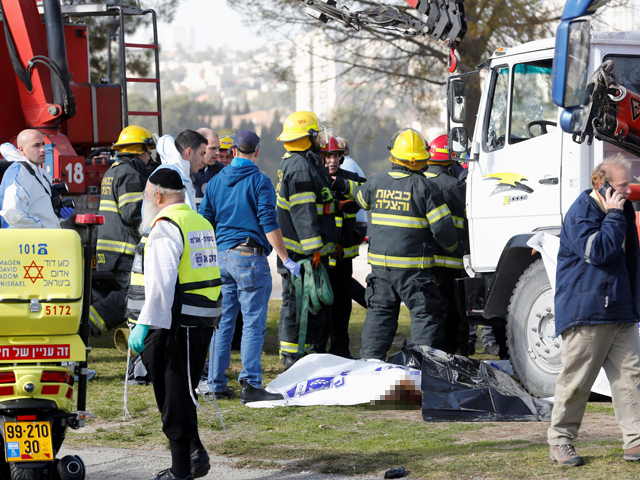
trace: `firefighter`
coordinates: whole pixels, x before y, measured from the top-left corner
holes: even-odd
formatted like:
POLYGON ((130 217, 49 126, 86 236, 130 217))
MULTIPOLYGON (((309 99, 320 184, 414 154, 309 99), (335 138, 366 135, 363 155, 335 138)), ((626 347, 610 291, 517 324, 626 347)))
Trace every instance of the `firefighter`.
POLYGON ((153 134, 145 128, 132 125, 125 128, 112 148, 117 151, 117 159, 105 174, 102 181, 99 214, 104 216, 104 224, 99 226, 96 252, 98 272, 112 272, 120 288, 109 293, 106 297, 91 304, 90 313, 92 334, 95 338, 125 321, 126 301, 130 273, 133 262, 136 246, 141 239, 138 230, 141 220, 141 210, 144 190, 148 175, 147 165, 150 159, 150 151, 156 147, 153 134))
POLYGON ((464 277, 464 270, 462 256, 467 253, 464 248, 468 243, 468 233, 465 227, 465 220, 466 184, 458 179, 455 161, 449 158, 448 141, 447 135, 442 135, 435 138, 430 145, 430 156, 425 176, 438 185, 442 193, 444 200, 449 208, 458 237, 458 241, 460 246, 456 252, 448 252, 438 245, 434 256, 435 266, 433 271, 437 279, 438 286, 442 299, 446 341, 445 352, 453 354, 458 353, 465 356, 469 356, 469 325, 458 313, 455 300, 455 288, 454 279, 464 277))
POLYGON ((220 145, 219 149, 218 160, 224 167, 228 166, 234 158, 233 153, 233 140, 235 136, 235 131, 231 129, 224 129, 219 131, 218 132, 220 145))
MULTIPOLYGON (((339 207, 336 212, 335 217, 338 243, 334 254, 329 259, 329 276, 334 295, 334 302, 331 307, 321 340, 318 353, 324 353, 328 339, 332 339, 328 353, 347 358, 353 358, 349 349, 349 339, 348 328, 352 307, 351 295, 352 289, 353 260, 359 253, 359 247, 363 239, 356 227, 356 215, 360 208, 354 201, 348 202, 349 197, 342 194, 335 193, 339 207)), ((338 136, 332 136, 327 144, 322 145, 320 154, 330 176, 351 180, 360 185, 367 180, 355 173, 342 169, 346 147, 344 140, 338 136)))
POLYGON ((392 170, 374 175, 363 185, 356 188, 356 201, 363 208, 371 211, 372 226, 369 251, 369 262, 373 268, 367 279, 366 301, 368 309, 363 328, 361 357, 365 359, 376 359, 385 360, 397 329, 400 305, 403 301, 411 313, 411 337, 414 342, 439 349, 445 349, 444 325, 441 299, 432 270, 437 244, 450 254, 458 248, 458 238, 450 212, 437 185, 427 179, 421 172, 429 158, 426 142, 420 133, 412 129, 398 131, 391 139, 388 147, 391 155, 388 159, 393 163, 392 170))
MULTIPOLYGON (((332 180, 325 168, 319 155, 320 145, 327 142, 327 130, 319 126, 316 114, 306 111, 299 111, 290 115, 284 123, 283 130, 277 140, 283 144, 287 152, 282 159, 278 172, 278 183, 276 189, 278 222, 281 228, 284 242, 289 256, 293 261, 300 261, 308 258, 312 263, 314 268, 328 268, 328 255, 334 252, 336 239, 334 198, 331 192, 332 180)), ((289 273, 278 259, 278 271, 282 274, 283 300, 280 318, 279 337, 282 362, 287 369, 299 358, 298 351, 299 326, 296 320, 296 300, 289 273)), ((310 351, 312 344, 317 345, 324 326, 328 308, 323 305, 316 315, 309 313, 305 343, 300 350, 310 351)))

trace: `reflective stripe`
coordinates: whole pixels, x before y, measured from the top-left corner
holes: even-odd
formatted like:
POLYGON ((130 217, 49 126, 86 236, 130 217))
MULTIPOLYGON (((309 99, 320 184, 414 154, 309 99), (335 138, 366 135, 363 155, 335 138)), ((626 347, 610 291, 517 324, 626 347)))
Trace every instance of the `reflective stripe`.
POLYGON ((306 239, 301 239, 300 242, 304 250, 309 250, 318 248, 322 247, 322 240, 321 236, 318 236, 306 239))
POLYGON ((370 253, 368 255, 368 261, 371 265, 388 267, 403 268, 430 268, 434 266, 434 261, 433 257, 407 257, 389 256, 370 253))
POLYGON ((343 248, 343 252, 344 252, 343 258, 352 258, 359 255, 359 245, 354 245, 354 246, 343 248))
POLYGON ((288 201, 282 197, 278 196, 277 199, 277 206, 285 210, 290 210, 290 206, 288 201))
POLYGON ((118 208, 116 202, 111 200, 101 199, 99 207, 99 211, 108 211, 118 213, 120 213, 118 208))
POLYGON ((311 192, 305 192, 305 193, 290 195, 289 201, 290 207, 306 203, 316 203, 316 197, 315 193, 311 192))
POLYGON ((455 227, 458 228, 464 228, 464 218, 459 217, 455 216, 452 215, 452 219, 455 227))
POLYGON ((389 171, 391 172, 387 172, 391 177, 397 179, 401 178, 405 178, 409 176, 410 174, 399 172, 389 171))
POLYGON ((594 232, 588 239, 586 243, 585 254, 585 259, 587 263, 590 263, 590 256, 592 248, 593 241, 595 240, 595 236, 596 236, 598 232, 594 232))
POLYGON ((368 203, 364 201, 364 199, 362 195, 362 191, 360 190, 357 195, 357 199, 359 204, 364 208, 367 210, 370 209, 370 205, 368 203))
POLYGON ((343 213, 343 217, 346 219, 349 219, 354 218, 358 215, 354 213, 343 213))
POLYGON ((426 172, 425 171, 424 175, 429 178, 433 178, 439 176, 437 175, 432 173, 426 172))
POLYGON ((454 245, 449 247, 442 247, 445 251, 450 252, 451 252, 455 251, 458 247, 458 242, 456 241, 454 245))
POLYGON ((215 308, 201 307, 190 305, 183 305, 181 311, 182 314, 187 315, 206 318, 217 317, 221 316, 222 311, 222 307, 215 308))
POLYGON ((99 314, 93 306, 91 306, 90 309, 90 319, 93 324, 99 329, 101 333, 105 333, 108 330, 105 323, 99 314))
POLYGON ((336 227, 341 228, 343 225, 343 218, 339 216, 336 216, 335 219, 336 227))
POLYGON ((111 251, 119 253, 123 253, 133 255, 135 254, 135 245, 129 243, 116 241, 114 240, 98 239, 97 244, 97 250, 107 251, 111 251))
MULTIPOLYGON (((280 354, 282 354, 282 352, 292 353, 296 353, 298 350, 298 344, 291 343, 289 342, 281 341, 280 344, 280 354)), ((311 345, 309 344, 305 344, 305 351, 309 351, 311 345)))
POLYGON ((134 300, 130 298, 128 298, 127 304, 127 308, 133 310, 141 311, 141 310, 145 303, 145 300, 134 300))
POLYGON ((427 213, 427 218, 430 224, 434 224, 435 223, 442 218, 447 217, 445 216, 450 215, 450 211, 447 205, 444 204, 427 213))
POLYGON ((119 206, 121 207, 128 204, 133 203, 135 203, 143 200, 142 192, 132 192, 134 193, 129 193, 122 195, 119 199, 119 206))
MULTIPOLYGON (((326 204, 316 204, 317 214, 319 215, 323 215, 326 213, 325 212, 324 208, 326 204)), ((327 214, 334 214, 335 212, 335 205, 333 202, 327 205, 329 205, 329 213, 327 214)))
POLYGON ((337 260, 335 258, 331 257, 329 259, 329 266, 331 267, 335 267, 337 263, 337 260))
POLYGON ((372 225, 381 225, 410 228, 428 228, 429 224, 427 220, 419 217, 413 217, 397 215, 393 215, 377 213, 372 213, 372 225))
POLYGON ((333 243, 329 243, 325 245, 324 245, 320 252, 321 255, 326 255, 335 252, 335 244, 333 243))
POLYGON ((462 259, 460 258, 443 256, 439 255, 434 255, 435 266, 456 269, 462 269, 464 268, 462 259))
POLYGON ((285 248, 290 251, 304 255, 305 253, 300 243, 294 240, 283 237, 284 245, 285 243, 285 248))

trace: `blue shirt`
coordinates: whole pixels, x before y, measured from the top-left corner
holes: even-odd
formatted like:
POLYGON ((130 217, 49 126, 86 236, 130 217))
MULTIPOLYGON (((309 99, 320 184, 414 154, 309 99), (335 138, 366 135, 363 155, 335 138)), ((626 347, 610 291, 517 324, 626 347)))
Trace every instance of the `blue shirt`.
POLYGON ((237 158, 233 160, 231 164, 209 181, 199 211, 214 227, 219 250, 226 250, 246 241, 249 236, 270 253, 272 249, 267 239, 266 234, 279 228, 276 211, 276 199, 275 190, 269 177, 260 172, 257 166, 249 160, 237 158))

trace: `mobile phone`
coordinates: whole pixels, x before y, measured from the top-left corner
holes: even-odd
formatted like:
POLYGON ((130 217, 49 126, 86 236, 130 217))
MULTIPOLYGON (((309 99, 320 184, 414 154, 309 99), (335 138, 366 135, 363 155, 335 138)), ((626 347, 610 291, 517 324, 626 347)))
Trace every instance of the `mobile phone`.
POLYGON ((606 183, 604 183, 598 190, 600 194, 604 198, 606 198, 606 194, 607 190, 611 189, 612 190, 611 195, 612 193, 612 196, 615 191, 608 182, 606 183))

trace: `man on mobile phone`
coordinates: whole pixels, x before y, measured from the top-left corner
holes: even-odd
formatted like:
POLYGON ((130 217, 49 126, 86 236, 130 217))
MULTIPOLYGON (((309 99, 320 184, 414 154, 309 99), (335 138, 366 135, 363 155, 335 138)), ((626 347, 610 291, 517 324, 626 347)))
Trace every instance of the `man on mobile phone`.
POLYGON ((583 192, 568 210, 561 232, 557 268, 555 300, 555 320, 556 334, 563 340, 562 361, 563 369, 557 379, 551 425, 548 431, 551 458, 561 465, 572 466, 584 465, 584 459, 576 453, 573 443, 577 436, 592 386, 601 368, 604 368, 611 386, 612 399, 617 421, 623 433, 624 460, 640 461, 640 344, 637 321, 640 316, 640 255, 634 208, 627 200, 630 194, 630 162, 619 154, 606 160, 591 173, 592 189, 583 192), (612 187, 600 194, 599 189, 608 183, 612 187))

